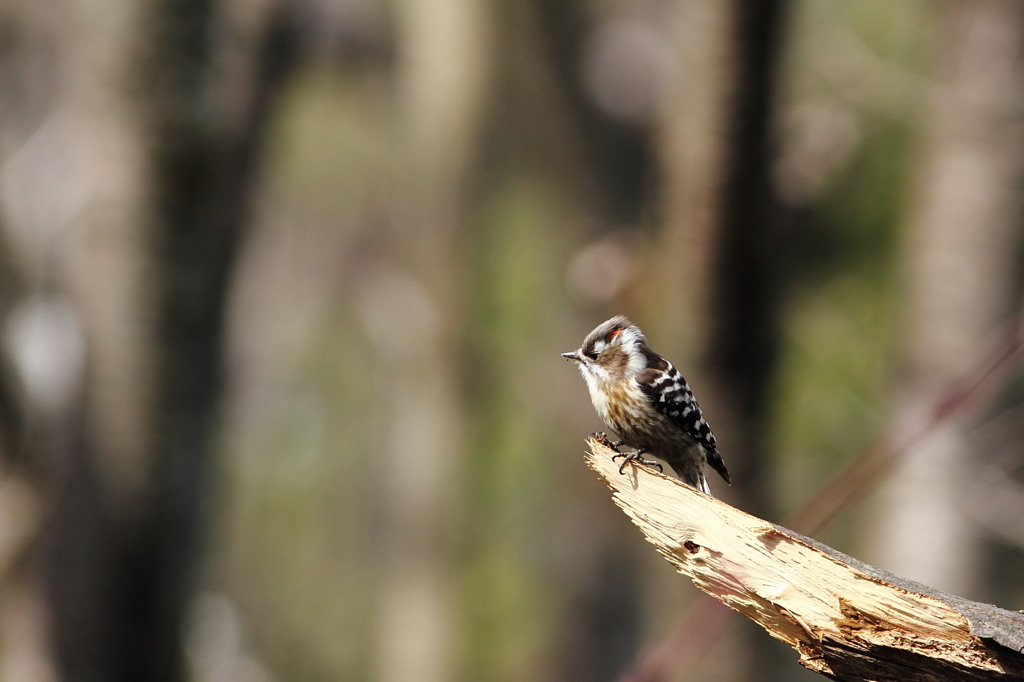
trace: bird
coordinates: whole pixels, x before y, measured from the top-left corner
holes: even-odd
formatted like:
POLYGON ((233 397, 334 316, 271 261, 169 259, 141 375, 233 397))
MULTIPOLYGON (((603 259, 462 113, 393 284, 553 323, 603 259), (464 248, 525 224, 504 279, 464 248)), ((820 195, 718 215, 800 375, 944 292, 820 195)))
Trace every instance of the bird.
POLYGON ((662 468, 660 462, 643 458, 648 454, 666 462, 682 481, 699 490, 711 494, 704 468, 705 463, 715 470, 727 483, 731 483, 730 474, 717 448, 716 440, 685 378, 670 362, 649 348, 645 334, 626 317, 619 315, 603 322, 587 335, 578 349, 560 354, 563 358, 576 364, 586 382, 593 405, 599 416, 622 440, 611 443, 603 433, 594 434, 616 451, 625 444, 635 451, 615 455, 624 458, 619 470, 623 475, 629 462, 662 468))

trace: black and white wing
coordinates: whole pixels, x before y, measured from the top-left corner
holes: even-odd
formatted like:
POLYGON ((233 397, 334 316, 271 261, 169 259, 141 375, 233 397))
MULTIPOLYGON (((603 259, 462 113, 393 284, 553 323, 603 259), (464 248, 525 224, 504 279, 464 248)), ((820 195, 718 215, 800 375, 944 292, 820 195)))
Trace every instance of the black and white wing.
POLYGON ((717 451, 716 440, 687 382, 680 372, 666 360, 658 356, 657 361, 650 363, 647 369, 636 376, 638 383, 654 408, 666 416, 698 444, 702 446, 708 464, 718 472, 726 482, 731 482, 731 478, 723 460, 717 451))

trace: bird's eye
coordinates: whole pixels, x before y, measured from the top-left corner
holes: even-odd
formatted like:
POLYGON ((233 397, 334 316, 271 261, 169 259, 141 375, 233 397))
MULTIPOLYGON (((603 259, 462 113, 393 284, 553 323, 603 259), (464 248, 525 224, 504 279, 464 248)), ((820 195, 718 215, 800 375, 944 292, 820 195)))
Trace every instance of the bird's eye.
POLYGON ((595 350, 591 349, 592 350, 585 351, 584 354, 587 357, 592 360, 596 360, 598 354, 595 350))

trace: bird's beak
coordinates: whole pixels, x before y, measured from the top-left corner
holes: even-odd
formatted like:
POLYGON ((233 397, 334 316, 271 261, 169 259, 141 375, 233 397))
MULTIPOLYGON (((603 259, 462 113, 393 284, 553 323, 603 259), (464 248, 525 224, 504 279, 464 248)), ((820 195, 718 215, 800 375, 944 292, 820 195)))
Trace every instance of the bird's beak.
POLYGON ((563 358, 577 362, 581 362, 582 360, 578 349, 570 352, 565 352, 561 354, 563 358))

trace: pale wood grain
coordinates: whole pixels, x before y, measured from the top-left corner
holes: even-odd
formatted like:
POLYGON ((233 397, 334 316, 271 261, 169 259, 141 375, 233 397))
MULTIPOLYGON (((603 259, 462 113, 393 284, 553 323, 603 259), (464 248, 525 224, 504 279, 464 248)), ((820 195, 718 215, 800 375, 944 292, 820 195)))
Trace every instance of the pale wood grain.
POLYGON ((876 569, 809 538, 745 513, 649 467, 627 465, 622 475, 612 450, 592 439, 585 460, 613 491, 613 498, 663 556, 700 589, 762 626, 770 635, 794 647, 803 666, 838 680, 1024 680, 1024 614, 948 595, 876 569))

